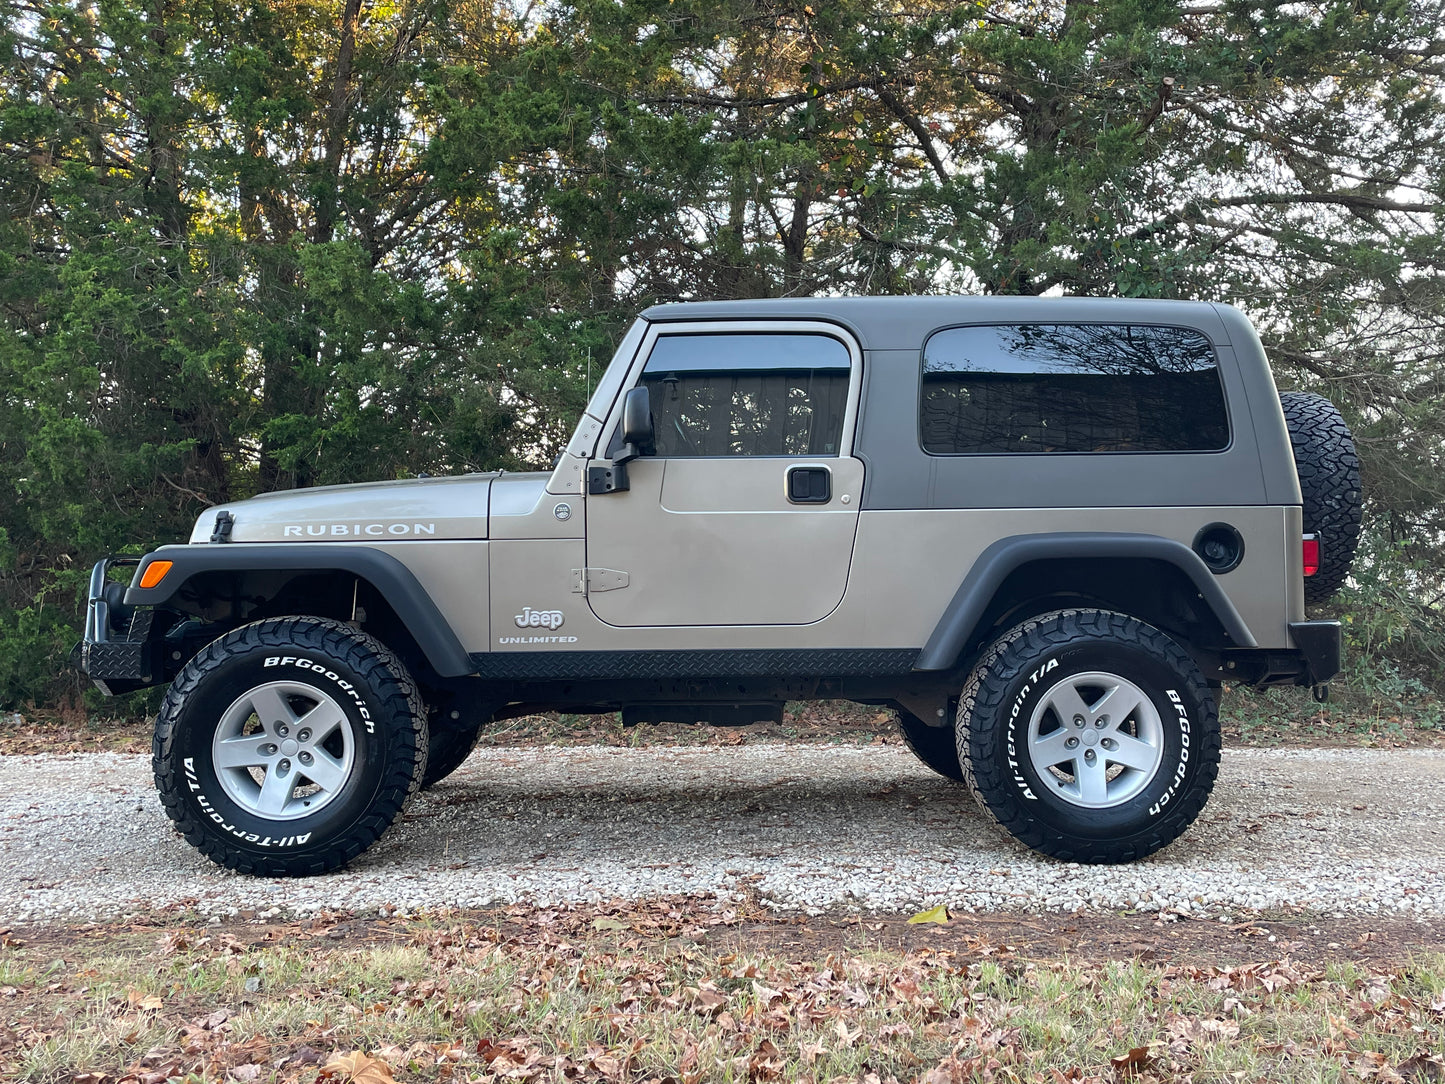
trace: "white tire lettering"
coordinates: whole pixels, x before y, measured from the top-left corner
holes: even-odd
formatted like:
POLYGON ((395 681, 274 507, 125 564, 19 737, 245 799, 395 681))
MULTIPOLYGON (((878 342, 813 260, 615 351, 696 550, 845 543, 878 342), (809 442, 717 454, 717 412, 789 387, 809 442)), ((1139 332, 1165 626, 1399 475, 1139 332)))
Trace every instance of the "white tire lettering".
POLYGON ((1149 816, 1157 816, 1173 798, 1181 785, 1187 772, 1190 755, 1191 724, 1188 710, 1178 690, 1166 690, 1166 695, 1174 707, 1180 727, 1181 745, 1178 763, 1169 787, 1161 797, 1149 810, 1149 816))
POLYGON ((375 725, 368 708, 356 687, 323 664, 310 659, 288 656, 282 657, 268 657, 262 665, 268 667, 275 665, 284 666, 290 665, 325 678, 333 683, 350 697, 360 716, 368 734, 375 734, 375 725))

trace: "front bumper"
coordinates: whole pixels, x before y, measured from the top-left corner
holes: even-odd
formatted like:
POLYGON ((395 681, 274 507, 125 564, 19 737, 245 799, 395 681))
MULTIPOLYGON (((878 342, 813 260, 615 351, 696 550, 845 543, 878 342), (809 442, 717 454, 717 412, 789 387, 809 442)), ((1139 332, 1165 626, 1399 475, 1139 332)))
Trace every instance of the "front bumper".
POLYGON ((72 663, 108 696, 163 683, 164 629, 157 627, 155 611, 148 609, 131 611, 121 603, 124 587, 108 579, 110 569, 139 565, 140 559, 107 557, 98 562, 92 570, 84 636, 71 652, 72 663))

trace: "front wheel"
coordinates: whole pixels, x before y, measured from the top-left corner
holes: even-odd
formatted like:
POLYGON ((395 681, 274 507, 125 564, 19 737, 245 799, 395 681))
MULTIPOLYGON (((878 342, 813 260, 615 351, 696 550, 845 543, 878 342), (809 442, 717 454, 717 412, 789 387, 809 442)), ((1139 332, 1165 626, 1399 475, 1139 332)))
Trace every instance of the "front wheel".
POLYGON ((1220 734, 1214 699, 1192 659, 1168 635, 1128 615, 1098 610, 1065 610, 1030 619, 1004 635, 986 654, 965 685, 955 728, 965 779, 981 805, 1005 830, 1033 849, 1057 858, 1090 863, 1118 863, 1142 858, 1168 845, 1194 821, 1212 791, 1220 755, 1220 734))
POLYGON ((244 873, 277 876, 315 875, 342 866, 366 850, 389 827, 418 788, 426 760, 425 712, 416 688, 401 661, 373 637, 343 623, 318 617, 267 619, 233 631, 207 647, 180 672, 164 699, 153 740, 153 770, 166 812, 186 839, 216 863, 244 873))

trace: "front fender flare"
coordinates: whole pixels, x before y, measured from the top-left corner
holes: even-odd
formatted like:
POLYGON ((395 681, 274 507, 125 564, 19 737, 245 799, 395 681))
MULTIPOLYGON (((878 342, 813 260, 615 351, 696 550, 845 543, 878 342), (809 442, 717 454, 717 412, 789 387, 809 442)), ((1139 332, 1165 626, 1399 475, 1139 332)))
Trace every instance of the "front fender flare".
POLYGON ((1160 560, 1183 571, 1219 621, 1235 647, 1255 647, 1257 642, 1216 578, 1193 550, 1179 541, 1151 535, 1095 532, 1063 532, 1013 536, 998 540, 985 549, 962 582, 913 666, 915 671, 943 671, 955 666, 992 599, 1008 575, 1023 565, 1042 560, 1081 560, 1107 558, 1160 560))
POLYGON ((213 572, 282 572, 341 571, 367 581, 385 598, 420 647, 430 665, 441 677, 460 677, 476 671, 451 626, 411 570, 393 556, 375 548, 327 543, 295 544, 245 544, 165 546, 144 556, 124 597, 127 606, 165 606, 194 575, 213 572), (149 565, 162 559, 174 563, 159 584, 149 589, 139 586, 149 565))

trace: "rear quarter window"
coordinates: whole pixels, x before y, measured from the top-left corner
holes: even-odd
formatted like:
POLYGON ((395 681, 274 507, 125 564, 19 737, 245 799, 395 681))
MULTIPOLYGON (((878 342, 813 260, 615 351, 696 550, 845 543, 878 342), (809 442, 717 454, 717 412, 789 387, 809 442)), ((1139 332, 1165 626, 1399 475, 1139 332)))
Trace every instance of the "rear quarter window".
POLYGON ((932 334, 924 347, 920 423, 922 446, 931 455, 1218 451, 1229 446, 1228 419, 1215 349, 1207 337, 1192 329, 1142 325, 1026 324, 950 328, 932 334))

